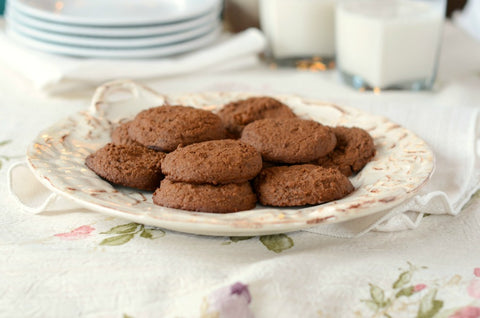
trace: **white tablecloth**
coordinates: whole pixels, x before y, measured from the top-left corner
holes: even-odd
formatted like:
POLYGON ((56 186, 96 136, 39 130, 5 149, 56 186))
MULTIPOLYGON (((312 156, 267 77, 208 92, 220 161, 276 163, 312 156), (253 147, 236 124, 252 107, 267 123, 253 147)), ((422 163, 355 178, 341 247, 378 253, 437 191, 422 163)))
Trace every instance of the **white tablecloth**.
MULTIPOLYGON (((432 215, 424 218, 420 227, 415 230, 389 233, 371 232, 354 239, 341 239, 305 232, 248 238, 196 236, 149 228, 81 209, 32 215, 23 210, 7 193, 6 182, 0 182, 0 317, 235 317, 249 317, 434 317, 480 317, 480 200, 476 194, 457 217, 432 215)), ((480 107, 480 44, 457 29, 447 28, 440 64, 438 86, 434 92, 410 93, 406 92, 358 93, 339 83, 334 72, 311 73, 285 69, 270 70, 267 66, 226 74, 193 75, 165 79, 147 83, 156 89, 167 93, 212 90, 237 90, 264 93, 291 93, 357 107, 388 116, 393 107, 416 104, 421 112, 422 105, 480 107)), ((34 91, 28 83, 0 62, 0 180, 6 180, 6 165, 22 159, 26 147, 39 131, 60 119, 87 107, 92 91, 79 91, 63 97, 46 97, 34 91)))

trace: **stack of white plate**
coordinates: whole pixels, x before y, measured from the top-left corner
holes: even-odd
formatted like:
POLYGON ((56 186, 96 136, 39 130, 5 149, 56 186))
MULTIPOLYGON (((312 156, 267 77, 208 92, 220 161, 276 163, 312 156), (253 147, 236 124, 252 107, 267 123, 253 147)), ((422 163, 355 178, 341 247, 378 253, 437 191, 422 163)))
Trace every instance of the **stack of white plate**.
POLYGON ((221 29, 220 14, 223 0, 45 0, 8 0, 6 11, 7 35, 18 42, 36 49, 52 53, 82 57, 105 58, 146 58, 163 57, 188 52, 208 45, 218 37, 221 29))

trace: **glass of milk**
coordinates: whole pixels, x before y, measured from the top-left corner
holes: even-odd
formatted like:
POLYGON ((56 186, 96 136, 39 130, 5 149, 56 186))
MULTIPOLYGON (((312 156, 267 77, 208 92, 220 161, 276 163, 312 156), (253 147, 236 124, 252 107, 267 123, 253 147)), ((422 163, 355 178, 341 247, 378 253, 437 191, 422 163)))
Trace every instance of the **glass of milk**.
POLYGON ((296 61, 311 59, 327 63, 333 60, 335 56, 335 33, 334 29, 335 25, 335 10, 336 0, 259 0, 259 6, 260 24, 268 40, 269 46, 268 56, 280 64, 291 64, 296 61))
POLYGON ((336 13, 336 39, 337 67, 343 81, 358 89, 402 89, 419 90, 432 88, 435 78, 446 5, 445 0, 343 0, 337 4, 336 13))

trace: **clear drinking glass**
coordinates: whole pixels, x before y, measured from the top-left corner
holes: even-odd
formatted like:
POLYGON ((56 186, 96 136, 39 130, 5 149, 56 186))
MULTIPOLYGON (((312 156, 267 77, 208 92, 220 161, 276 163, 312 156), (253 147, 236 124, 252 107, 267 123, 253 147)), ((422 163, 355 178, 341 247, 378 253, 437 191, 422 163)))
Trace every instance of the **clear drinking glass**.
POLYGON ((260 24, 267 38, 269 45, 268 57, 281 65, 290 64, 294 64, 299 61, 308 60, 321 61, 326 66, 334 59, 335 53, 335 34, 334 30, 335 24, 335 8, 336 0, 259 0, 259 6, 260 24))
POLYGON ((336 10, 336 44, 337 66, 341 77, 344 82, 358 89, 403 89, 414 90, 431 89, 434 83, 436 75, 446 4, 446 0, 343 0, 338 3, 336 10))

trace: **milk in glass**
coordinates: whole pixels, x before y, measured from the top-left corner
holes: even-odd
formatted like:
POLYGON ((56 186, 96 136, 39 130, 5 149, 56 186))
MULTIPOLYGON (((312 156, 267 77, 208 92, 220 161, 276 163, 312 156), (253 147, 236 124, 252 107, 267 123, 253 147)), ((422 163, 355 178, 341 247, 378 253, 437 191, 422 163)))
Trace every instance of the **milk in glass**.
POLYGON ((400 87, 418 89, 431 87, 435 77, 442 27, 444 19, 445 1, 425 0, 352 0, 342 2, 337 6, 336 15, 337 65, 343 78, 356 87, 374 87, 379 88, 400 87))
POLYGON ((300 57, 310 57, 315 56, 322 57, 333 58, 335 54, 335 35, 334 28, 335 8, 336 0, 260 0, 260 19, 261 27, 267 38, 269 43, 271 54, 276 59, 284 59, 300 57))

